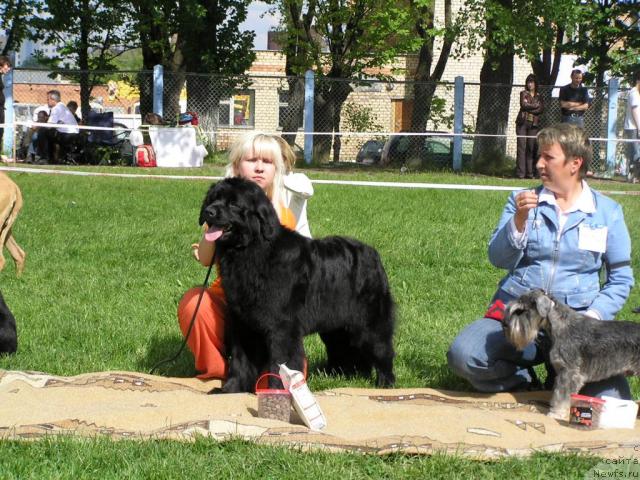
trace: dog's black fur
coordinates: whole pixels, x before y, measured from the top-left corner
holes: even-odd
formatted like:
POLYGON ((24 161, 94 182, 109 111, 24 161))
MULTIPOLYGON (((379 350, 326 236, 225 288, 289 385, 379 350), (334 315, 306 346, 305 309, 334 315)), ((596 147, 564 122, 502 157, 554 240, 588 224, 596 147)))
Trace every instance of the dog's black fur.
POLYGON ((6 354, 15 353, 17 349, 17 337, 16 322, 0 291, 0 354, 6 354))
POLYGON ((201 208, 200 223, 224 230, 222 236, 216 240, 216 254, 227 302, 225 325, 225 344, 229 362, 228 377, 222 389, 224 393, 253 391, 258 375, 265 370, 277 374, 279 364, 286 363, 288 367, 302 371, 305 356, 302 338, 317 331, 326 346, 329 371, 370 375, 372 367, 377 371, 377 386, 388 387, 394 385, 393 361, 394 306, 385 272, 377 252, 372 248, 356 240, 340 237, 311 240, 282 226, 271 202, 257 184, 238 178, 229 178, 211 186, 201 208))

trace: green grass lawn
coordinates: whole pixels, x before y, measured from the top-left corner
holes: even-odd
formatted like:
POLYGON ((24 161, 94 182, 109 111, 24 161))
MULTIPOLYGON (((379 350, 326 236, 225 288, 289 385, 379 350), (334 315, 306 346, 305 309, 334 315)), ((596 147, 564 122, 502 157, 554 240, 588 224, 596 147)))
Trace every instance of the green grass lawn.
MULTIPOLYGON (((191 258, 189 245, 200 237, 197 222, 200 203, 209 184, 208 180, 169 180, 10 173, 22 190, 26 203, 13 231, 17 240, 27 253, 26 272, 18 279, 11 261, 0 275, 0 288, 18 320, 19 350, 15 356, 0 358, 0 368, 42 371, 63 376, 103 370, 147 371, 158 361, 173 354, 182 342, 176 319, 176 305, 184 290, 203 281, 206 271, 191 258)), ((308 212, 314 236, 334 234, 353 236, 379 249, 398 305, 396 374, 398 387, 431 387, 469 391, 469 384, 453 376, 446 366, 445 351, 459 329, 482 314, 503 272, 488 264, 486 244, 508 194, 502 191, 422 190, 317 184, 308 212)), ((472 477, 582 478, 597 458, 541 455, 529 459, 484 463, 446 456, 422 457, 394 456, 382 458, 347 454, 308 453, 236 442, 219 443, 203 439, 191 444, 176 442, 120 442, 60 439, 30 443, 0 442, 0 478, 183 477, 341 478, 472 477)), ((530 186, 522 181, 442 173, 399 175, 393 172, 319 169, 306 171, 311 178, 530 186)), ((310 365, 310 387, 315 390, 344 386, 372 387, 370 380, 329 377, 314 370, 324 359, 319 339, 310 336, 305 343, 310 365)), ((640 196, 619 195, 634 245, 640 237, 640 196)), ((185 351, 175 363, 162 368, 162 375, 194 376, 192 355, 185 351)), ((219 175, 217 166, 197 170, 85 169, 92 171, 219 175)), ((636 287, 619 317, 634 320, 631 308, 640 304, 640 288, 636 287)), ((601 190, 633 190, 629 184, 593 181, 592 185, 601 190)), ((640 257, 634 249, 633 271, 640 272, 640 257)), ((640 397, 640 383, 632 378, 633 396, 640 397)))

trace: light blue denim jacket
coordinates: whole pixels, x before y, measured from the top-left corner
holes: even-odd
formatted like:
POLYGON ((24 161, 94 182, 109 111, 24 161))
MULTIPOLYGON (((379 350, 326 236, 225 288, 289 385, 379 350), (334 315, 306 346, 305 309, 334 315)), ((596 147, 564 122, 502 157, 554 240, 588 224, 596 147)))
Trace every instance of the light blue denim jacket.
POLYGON ((634 283, 633 273, 630 265, 631 245, 621 206, 611 199, 591 189, 594 200, 595 213, 571 212, 558 241, 558 220, 555 207, 543 202, 530 211, 527 222, 528 233, 525 247, 519 249, 509 232, 509 223, 516 210, 515 197, 518 191, 511 194, 489 243, 489 259, 494 266, 509 270, 508 274, 502 279, 492 301, 499 299, 506 303, 533 288, 541 288, 577 311, 593 310, 604 320, 612 320, 623 306, 634 283), (578 249, 579 228, 596 228, 607 227, 605 253, 578 249), (600 283, 600 272, 603 268, 603 284, 600 283))

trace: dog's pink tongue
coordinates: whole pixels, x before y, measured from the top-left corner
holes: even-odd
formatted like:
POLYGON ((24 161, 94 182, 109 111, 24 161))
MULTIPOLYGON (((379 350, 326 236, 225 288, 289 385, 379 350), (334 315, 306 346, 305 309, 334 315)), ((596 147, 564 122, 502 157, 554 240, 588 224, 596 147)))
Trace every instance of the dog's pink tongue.
POLYGON ((210 227, 205 233, 205 239, 210 242, 214 242, 223 234, 223 230, 219 228, 215 227, 210 227))

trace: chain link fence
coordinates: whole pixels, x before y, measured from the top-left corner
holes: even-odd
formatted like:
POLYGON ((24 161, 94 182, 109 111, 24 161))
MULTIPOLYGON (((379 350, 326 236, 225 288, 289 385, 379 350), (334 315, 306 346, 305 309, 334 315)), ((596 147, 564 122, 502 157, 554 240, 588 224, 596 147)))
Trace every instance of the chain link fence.
MULTIPOLYGON (((375 79, 333 79, 315 76, 313 123, 314 147, 313 156, 316 161, 378 163, 423 168, 452 168, 453 136, 449 135, 454 129, 455 88, 452 82, 433 83, 375 79)), ((190 112, 197 120, 200 139, 209 150, 224 150, 248 129, 281 133, 301 156, 304 144, 305 78, 276 75, 246 75, 230 77, 169 71, 165 69, 162 79, 162 115, 167 124, 179 124, 181 112, 190 112)), ((516 153, 515 120, 519 110, 519 95, 524 86, 465 83, 464 88, 462 131, 467 134, 463 141, 463 168, 472 168, 483 155, 488 163, 500 161, 507 170, 514 164, 516 153)), ((138 127, 146 113, 153 111, 155 84, 153 71, 133 72, 90 72, 90 80, 96 84, 91 88, 89 105, 92 109, 114 112, 114 121, 130 128, 138 127)), ((53 89, 60 90, 64 104, 71 100, 81 104, 79 79, 82 72, 74 71, 49 72, 15 68, 13 90, 15 120, 22 122, 34 120, 37 109, 46 103, 46 91, 53 89)), ((588 88, 593 101, 584 118, 586 131, 591 138, 606 138, 609 107, 606 88, 588 88)), ((559 87, 542 86, 540 90, 544 101, 544 111, 541 118, 542 127, 560 121, 559 87)), ((607 174, 606 141, 593 141, 594 159, 591 168, 596 174, 607 174)), ((625 173, 624 142, 616 145, 615 168, 617 173, 625 173)), ((627 91, 621 91, 618 100, 618 134, 622 139, 622 123, 627 91)))

